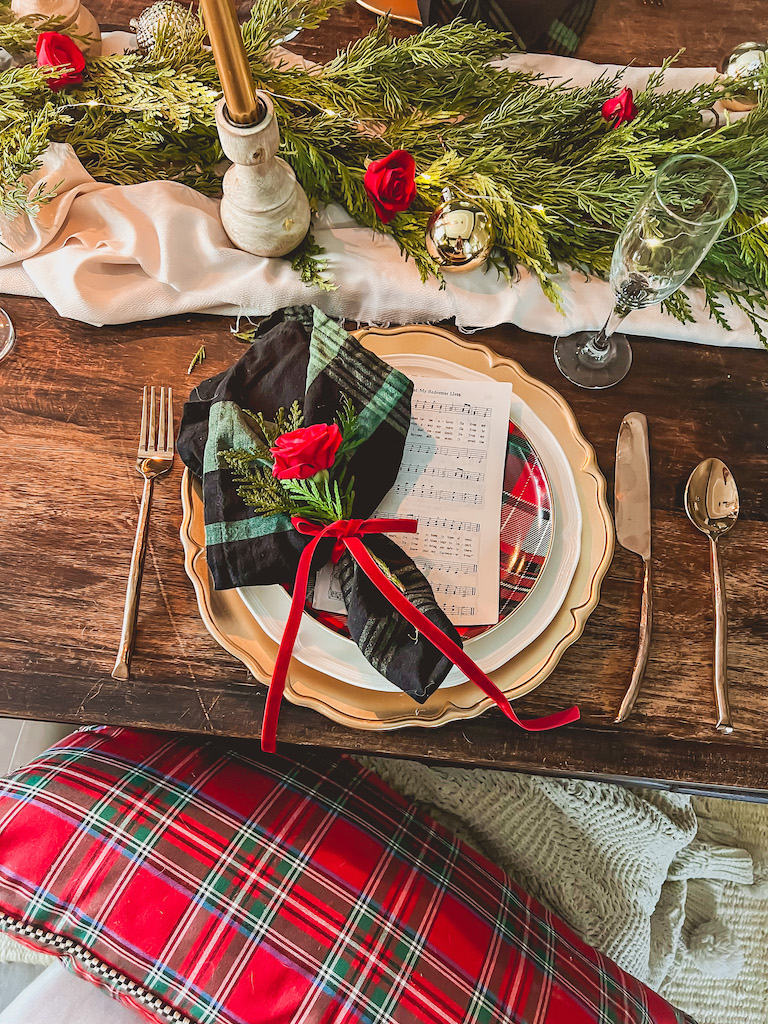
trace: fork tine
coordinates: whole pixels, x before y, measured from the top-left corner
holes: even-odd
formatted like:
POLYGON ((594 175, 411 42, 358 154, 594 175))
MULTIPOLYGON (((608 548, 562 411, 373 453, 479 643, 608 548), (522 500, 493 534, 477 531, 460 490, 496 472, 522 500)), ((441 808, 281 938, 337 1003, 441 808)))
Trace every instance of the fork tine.
POLYGON ((157 448, 159 452, 166 450, 166 432, 167 428, 166 413, 166 391, 165 387, 160 387, 160 399, 158 421, 157 448))
POLYGON ((173 403, 172 388, 168 387, 167 417, 167 436, 166 449, 172 451, 173 451, 175 441, 174 432, 173 409, 173 403))
POLYGON ((140 432, 139 451, 147 449, 148 435, 148 390, 146 385, 143 389, 142 412, 141 425, 140 432))
POLYGON ((150 406, 149 429, 149 435, 147 448, 151 451, 156 451, 157 447, 156 424, 156 389, 153 385, 150 390, 150 406))

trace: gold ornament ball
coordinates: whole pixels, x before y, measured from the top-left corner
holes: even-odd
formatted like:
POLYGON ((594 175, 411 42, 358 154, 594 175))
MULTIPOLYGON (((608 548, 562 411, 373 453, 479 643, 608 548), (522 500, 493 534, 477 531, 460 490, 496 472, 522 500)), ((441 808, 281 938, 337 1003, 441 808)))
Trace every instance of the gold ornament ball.
POLYGON ((147 55, 153 50, 161 33, 167 38, 177 37, 180 43, 190 39, 198 29, 198 19, 190 13, 190 9, 173 0, 156 0, 158 1, 142 11, 138 18, 130 20, 130 26, 136 34, 136 45, 140 53, 147 55))
POLYGON ((443 192, 444 202, 435 210, 428 223, 426 234, 426 250, 443 272, 468 272, 484 265, 490 254, 494 244, 494 235, 491 217, 487 210, 475 201, 453 197, 448 189, 443 192))
MULTIPOLYGON (((768 62, 768 43, 754 42, 746 42, 739 45, 722 60, 722 71, 724 75, 735 79, 752 77, 760 71, 768 62)), ((721 102, 726 109, 734 111, 747 111, 752 109, 758 104, 758 93, 752 89, 745 89, 745 91, 725 98, 721 102)))

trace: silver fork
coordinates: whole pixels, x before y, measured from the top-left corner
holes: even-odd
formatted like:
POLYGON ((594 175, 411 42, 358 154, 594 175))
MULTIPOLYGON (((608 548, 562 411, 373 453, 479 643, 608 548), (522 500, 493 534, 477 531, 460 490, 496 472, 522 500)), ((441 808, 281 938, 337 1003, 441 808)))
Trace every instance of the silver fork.
POLYGON ((139 599, 139 590, 147 544, 149 515, 154 479, 170 470, 174 459, 174 441, 172 389, 161 387, 159 397, 159 410, 156 416, 156 387, 143 388, 142 415, 136 469, 144 478, 143 491, 130 567, 119 652, 111 675, 118 679, 129 679, 130 663, 133 646, 139 599))

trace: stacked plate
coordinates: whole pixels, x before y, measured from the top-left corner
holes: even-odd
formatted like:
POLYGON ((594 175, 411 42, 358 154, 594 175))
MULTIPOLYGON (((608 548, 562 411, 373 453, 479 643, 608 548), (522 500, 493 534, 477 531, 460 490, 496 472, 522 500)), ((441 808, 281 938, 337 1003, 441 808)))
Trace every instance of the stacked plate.
MULTIPOLYGON (((565 649, 581 634, 587 617, 598 601, 600 585, 614 551, 612 521, 605 499, 605 484, 591 447, 582 436, 571 411, 557 393, 485 347, 464 342, 434 327, 410 327, 388 330, 374 329, 357 334, 363 344, 406 375, 459 380, 497 379, 512 382, 511 422, 532 448, 537 497, 548 525, 539 538, 539 569, 535 585, 503 601, 500 622, 465 639, 464 646, 475 662, 512 698, 530 691, 549 675, 565 649)), ((383 729, 414 725, 435 725, 480 714, 491 702, 455 669, 425 705, 417 705, 372 668, 352 640, 305 613, 297 640, 286 697, 293 702, 311 706, 339 722, 363 728, 383 729)), ((291 599, 282 587, 249 587, 236 592, 212 592, 205 563, 201 499, 192 479, 186 474, 182 494, 185 512, 182 534, 188 572, 195 584, 201 612, 208 627, 221 644, 237 656, 263 681, 268 683, 291 599)), ((505 546, 524 552, 527 528, 510 515, 503 530, 505 546)), ((512 592, 502 559, 502 595, 512 592)))

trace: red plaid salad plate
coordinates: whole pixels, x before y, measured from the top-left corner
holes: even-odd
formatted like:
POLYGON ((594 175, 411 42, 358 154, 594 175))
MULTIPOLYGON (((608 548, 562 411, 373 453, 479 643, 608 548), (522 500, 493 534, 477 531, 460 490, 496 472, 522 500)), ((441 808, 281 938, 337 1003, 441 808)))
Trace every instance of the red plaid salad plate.
MULTIPOLYGON (((466 651, 484 672, 493 671, 523 650, 543 632, 564 602, 580 556, 581 512, 570 465, 553 432, 513 390, 502 505, 499 565, 500 615, 496 625, 461 630, 466 651)), ((293 654, 299 662, 351 685, 386 692, 396 689, 371 666, 345 634, 344 618, 321 613, 304 615, 293 654)), ((247 587, 238 591, 252 615, 272 640, 280 642, 290 606, 290 596, 282 587, 247 587)), ((488 376, 441 357, 408 352, 388 353, 385 360, 411 377, 426 376, 460 380, 484 379, 488 376)), ((466 678, 454 667, 440 688, 462 685, 466 678)))

